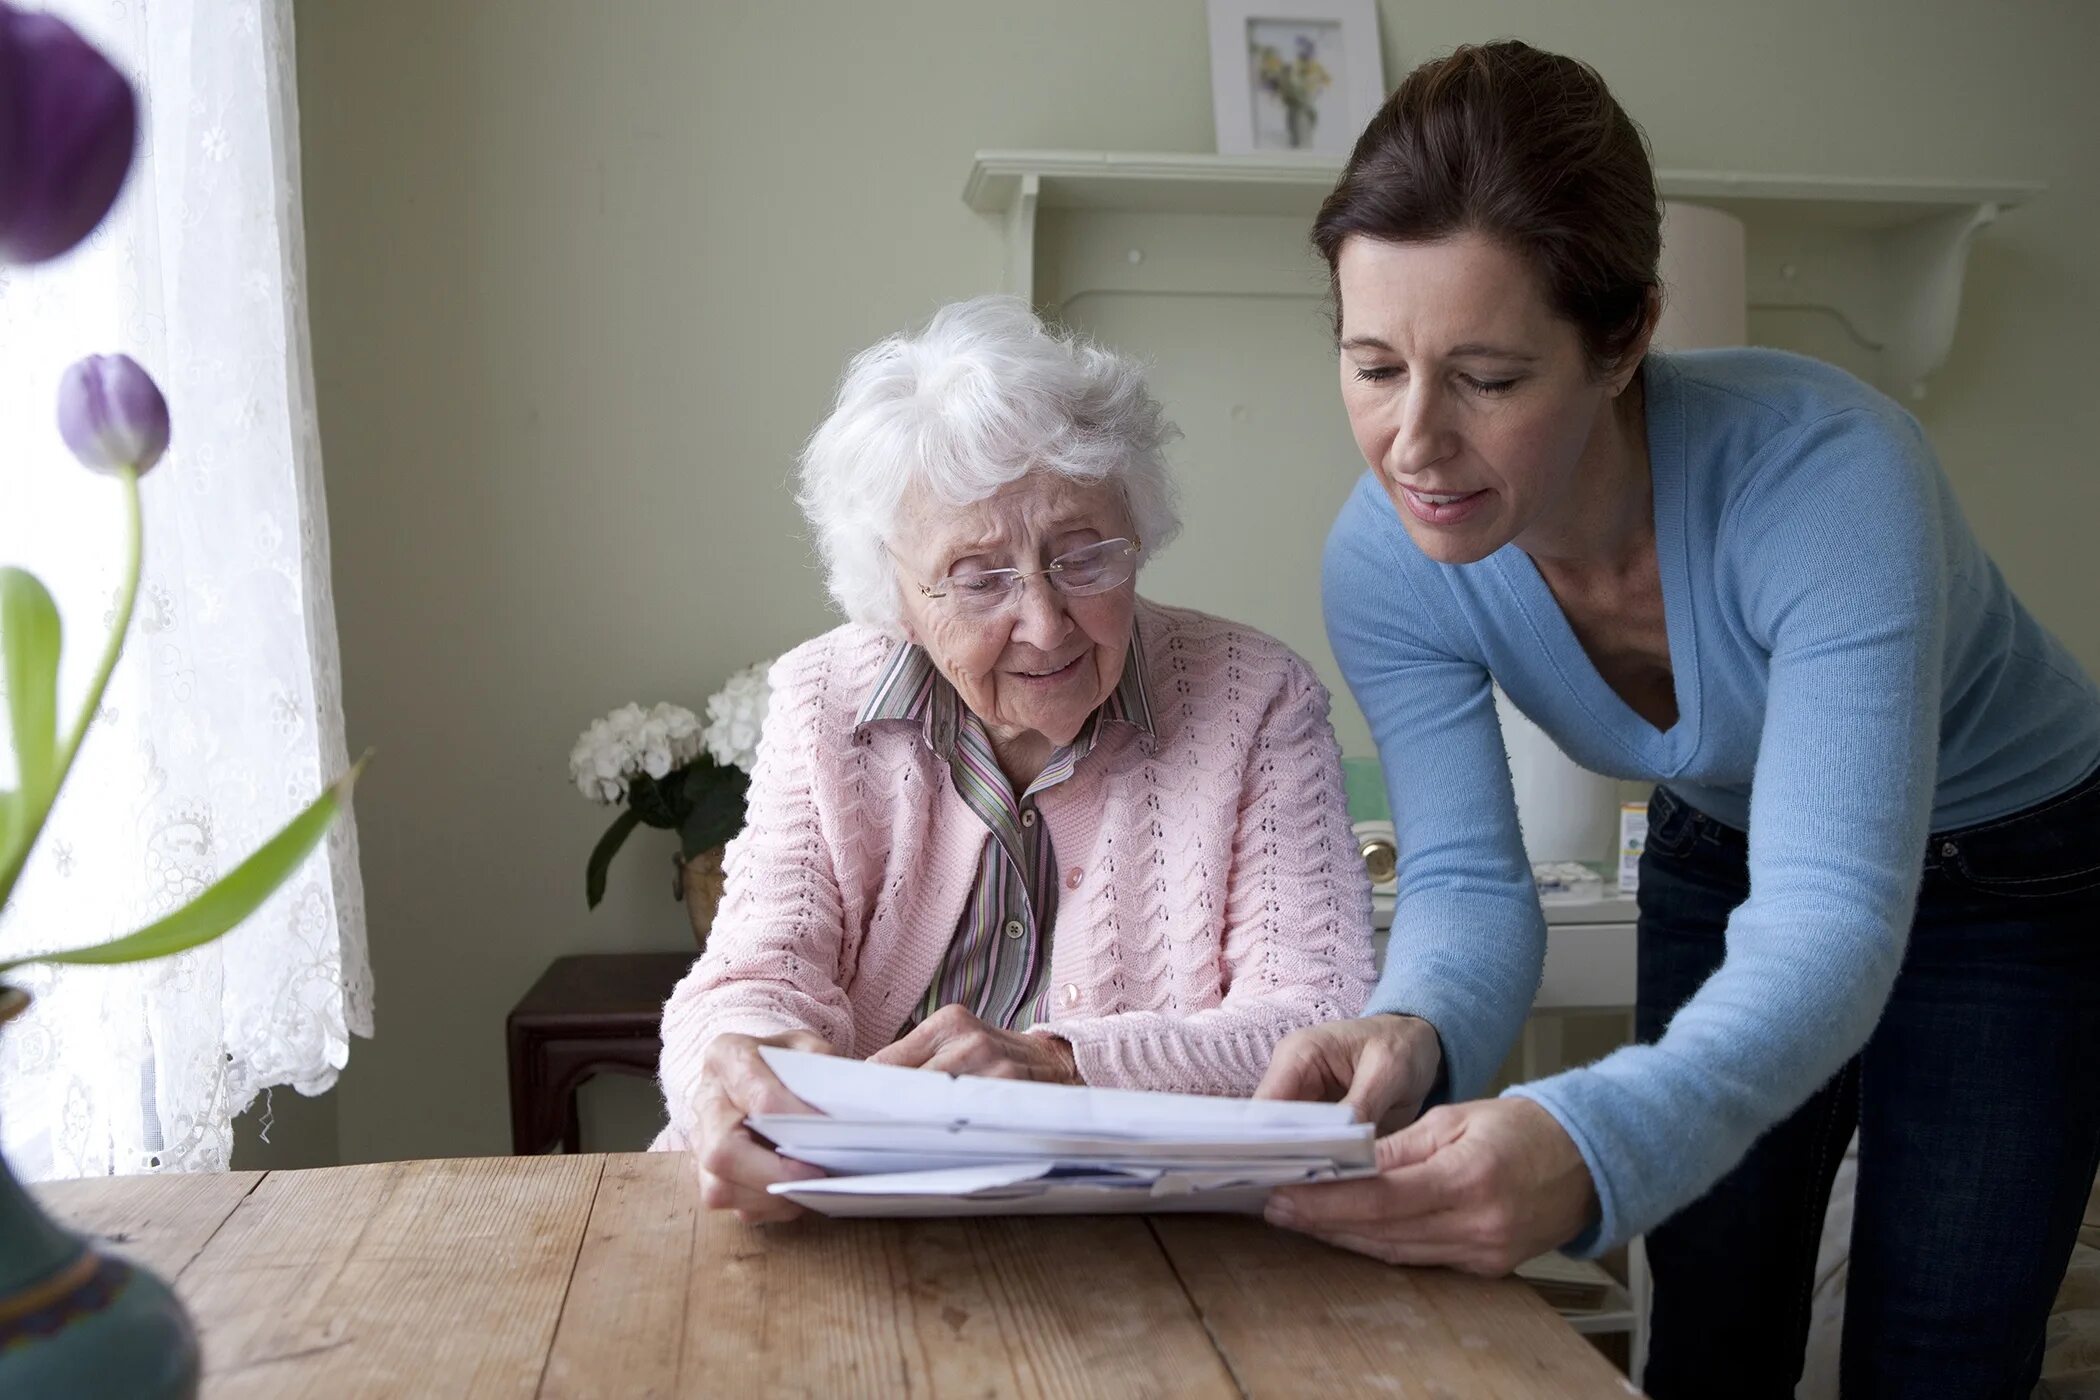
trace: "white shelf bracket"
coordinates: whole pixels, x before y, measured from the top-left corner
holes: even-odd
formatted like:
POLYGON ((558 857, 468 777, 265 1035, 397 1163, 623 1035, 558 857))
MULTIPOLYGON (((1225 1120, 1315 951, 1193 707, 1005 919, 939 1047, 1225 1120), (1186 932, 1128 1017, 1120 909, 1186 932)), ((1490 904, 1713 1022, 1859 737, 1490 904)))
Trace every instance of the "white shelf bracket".
POLYGON ((1924 399, 1928 378, 1945 364, 1956 332, 1967 259, 1978 233, 1997 218, 2001 205, 1985 199, 1870 229, 1792 219, 1778 222, 1751 209, 1749 293, 1752 310, 1813 310, 1833 315, 1862 347, 1873 352, 1870 376, 1884 392, 1899 398, 1924 399))
POLYGON ((1006 247, 1005 290, 1033 303, 1035 290, 1036 216, 1041 190, 1041 176, 1027 172, 1019 177, 1017 190, 1006 210, 1006 247))
POLYGON ((1905 392, 1913 399, 1924 399, 1927 379, 1944 365, 1954 339, 1968 255, 1977 234, 1997 218, 1998 205, 1986 203, 1887 230, 1879 237, 1889 313, 1887 333, 1881 353, 1881 380, 1890 393, 1905 392))

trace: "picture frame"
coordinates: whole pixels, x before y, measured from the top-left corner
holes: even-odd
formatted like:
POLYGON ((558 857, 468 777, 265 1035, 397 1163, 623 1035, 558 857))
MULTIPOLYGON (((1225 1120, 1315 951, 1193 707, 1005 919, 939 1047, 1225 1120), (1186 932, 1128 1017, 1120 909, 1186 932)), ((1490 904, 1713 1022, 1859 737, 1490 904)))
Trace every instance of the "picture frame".
POLYGON ((1387 96, 1375 0, 1208 0, 1214 113, 1219 153, 1287 158, 1297 154, 1329 159, 1344 156, 1387 96))

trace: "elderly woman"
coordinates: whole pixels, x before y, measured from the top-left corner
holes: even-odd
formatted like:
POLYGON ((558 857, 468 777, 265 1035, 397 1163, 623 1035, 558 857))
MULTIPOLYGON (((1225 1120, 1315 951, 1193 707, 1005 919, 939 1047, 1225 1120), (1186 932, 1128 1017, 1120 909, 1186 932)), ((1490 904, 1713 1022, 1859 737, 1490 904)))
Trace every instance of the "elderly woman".
POLYGON ((727 891, 707 950, 666 1006, 661 1077, 671 1124, 655 1145, 696 1151, 706 1204, 761 1221, 797 1213, 766 1185, 819 1173, 772 1153, 741 1125, 746 1113, 802 1109, 763 1065, 760 1046, 786 1046, 960 1073, 1213 1094, 1249 1094, 1287 1031, 1359 1012, 1372 975, 1369 894, 1346 814, 1326 692, 1299 657, 1252 629, 1138 598, 1136 572, 1178 529, 1161 446, 1172 432, 1131 361, 1074 338, 1048 333, 1021 301, 987 297, 943 309, 918 336, 889 338, 852 362, 832 412, 804 452, 801 499, 847 623, 779 660, 741 836, 727 850, 727 891))

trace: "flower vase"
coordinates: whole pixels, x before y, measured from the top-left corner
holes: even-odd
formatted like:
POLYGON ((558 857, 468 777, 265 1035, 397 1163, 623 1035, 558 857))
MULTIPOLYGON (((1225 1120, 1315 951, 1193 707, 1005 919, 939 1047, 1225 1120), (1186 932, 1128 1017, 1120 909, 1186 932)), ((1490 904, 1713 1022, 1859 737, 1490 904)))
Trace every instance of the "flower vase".
POLYGON ((703 951, 725 888, 722 846, 716 846, 688 858, 676 857, 678 876, 677 894, 684 901, 697 944, 703 951))
MULTIPOLYGON (((196 1396, 201 1361, 194 1328, 172 1290, 152 1273, 94 1249, 86 1240, 61 1228, 44 1213, 0 1157, 0 1395, 13 1400, 113 1396, 153 1400, 196 1396)), ((0 987, 0 1026, 27 1007, 29 998, 17 989, 0 987)))
POLYGON ((1285 113, 1288 145, 1292 149, 1302 149, 1310 146, 1313 128, 1316 120, 1316 113, 1311 107, 1301 104, 1287 104, 1285 113))

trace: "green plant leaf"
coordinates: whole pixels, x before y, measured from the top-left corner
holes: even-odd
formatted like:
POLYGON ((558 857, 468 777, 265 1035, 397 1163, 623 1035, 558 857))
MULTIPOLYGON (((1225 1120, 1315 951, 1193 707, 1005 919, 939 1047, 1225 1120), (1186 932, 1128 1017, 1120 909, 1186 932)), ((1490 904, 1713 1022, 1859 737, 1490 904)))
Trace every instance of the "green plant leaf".
POLYGON ((594 909, 602 900, 611 861, 627 838, 641 823, 641 817, 631 809, 622 811, 598 842, 590 855, 587 867, 587 906, 594 909))
MULTIPOLYGON (((24 805, 23 794, 16 790, 0 790, 0 868, 9 865, 21 824, 24 805)), ((0 901, 0 907, 4 907, 4 901, 0 901)))
POLYGON ((701 852, 719 846, 737 834, 743 827, 749 778, 740 768, 711 763, 688 770, 684 791, 687 814, 679 826, 682 853, 689 859, 701 852))
POLYGON ((61 623, 54 600, 38 579, 23 569, 0 567, 0 646, 4 646, 8 710, 21 787, 26 792, 40 791, 51 783, 55 770, 57 746, 57 692, 61 642, 61 623))
POLYGON ((675 771, 661 780, 652 778, 645 773, 636 775, 629 781, 628 806, 644 822, 654 827, 669 830, 676 829, 686 817, 688 811, 681 776, 675 771))
POLYGON ((4 669, 9 725, 19 784, 0 816, 0 907, 5 902, 55 796, 58 781, 57 692, 62 627, 54 601, 37 577, 17 567, 0 568, 0 664, 4 669))
POLYGON ((91 947, 0 961, 0 975, 28 963, 103 964, 134 962, 173 955, 209 942, 239 925, 290 877, 321 840, 344 807, 369 754, 338 779, 325 793, 244 861, 171 915, 129 935, 91 947))

